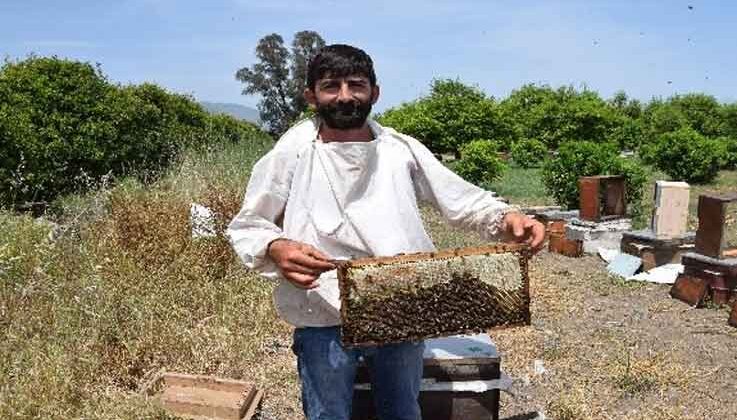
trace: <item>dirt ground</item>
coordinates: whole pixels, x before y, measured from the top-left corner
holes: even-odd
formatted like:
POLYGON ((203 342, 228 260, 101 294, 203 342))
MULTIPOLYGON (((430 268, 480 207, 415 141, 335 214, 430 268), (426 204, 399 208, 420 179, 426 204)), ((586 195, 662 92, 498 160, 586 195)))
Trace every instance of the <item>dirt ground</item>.
POLYGON ((502 419, 527 418, 526 414, 538 411, 553 419, 692 419, 737 418, 737 328, 726 325, 729 313, 726 307, 693 308, 668 296, 669 286, 626 282, 607 275, 604 262, 597 257, 571 258, 544 252, 531 263, 532 323, 530 327, 493 332, 492 337, 502 354, 502 369, 515 379, 511 392, 502 394, 502 419), (535 360, 544 370, 535 370, 535 360))
MULTIPOLYGON (((548 419, 730 419, 737 418, 737 328, 728 326, 729 307, 713 307, 694 309, 669 297, 670 286, 628 282, 607 275, 604 262, 597 256, 571 258, 543 251, 533 258, 530 268, 532 303, 532 326, 496 331, 491 334, 502 357, 502 370, 514 379, 512 388, 501 395, 501 418, 508 420, 532 419, 540 412, 548 419)), ((264 376, 272 379, 270 398, 266 398, 262 419, 302 419, 296 375, 296 362, 289 348, 289 337, 281 337, 273 342, 274 352, 264 366, 279 372, 276 378, 267 372, 264 376)), ((439 248, 476 245, 483 242, 477 236, 449 228, 435 213, 424 211, 426 226, 439 248)))

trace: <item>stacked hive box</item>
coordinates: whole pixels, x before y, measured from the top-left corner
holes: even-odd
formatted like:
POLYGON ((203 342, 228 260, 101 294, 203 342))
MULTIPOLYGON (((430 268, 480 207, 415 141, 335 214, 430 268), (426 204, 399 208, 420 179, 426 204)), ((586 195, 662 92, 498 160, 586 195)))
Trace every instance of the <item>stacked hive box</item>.
MULTIPOLYGON (((426 340, 425 344, 423 378, 419 400, 423 420, 448 420, 499 419, 499 390, 508 387, 510 380, 506 377, 502 377, 500 366, 500 358, 494 345, 486 334, 468 336, 457 336, 426 340)), ((376 418, 368 368, 370 360, 361 362, 358 368, 354 395, 352 420, 372 420, 376 418)))
POLYGON ((626 185, 624 177, 600 175, 579 178, 579 217, 573 219, 566 226, 566 236, 567 240, 582 241, 583 253, 597 253, 599 248, 619 248, 622 237, 622 233, 631 229, 631 221, 626 217, 626 185))
POLYGON ((426 338, 481 331, 494 327, 529 324, 530 317, 527 263, 530 255, 529 246, 515 244, 468 248, 430 253, 419 253, 391 257, 358 259, 339 264, 338 271, 341 299, 342 342, 350 346, 358 346, 420 340, 426 338))
POLYGON ((687 223, 689 199, 689 185, 684 182, 657 181, 655 187, 655 200, 653 214, 649 229, 622 233, 621 251, 641 258, 644 271, 661 265, 673 263, 680 263, 683 254, 694 249, 695 232, 687 232, 687 223))
POLYGON ((682 260, 684 267, 684 273, 678 277, 671 291, 671 295, 694 305, 699 305, 704 298, 710 298, 712 302, 719 304, 725 304, 737 299, 737 193, 726 195, 700 195, 698 205, 699 227, 696 233, 695 252, 690 252, 683 255, 682 260))

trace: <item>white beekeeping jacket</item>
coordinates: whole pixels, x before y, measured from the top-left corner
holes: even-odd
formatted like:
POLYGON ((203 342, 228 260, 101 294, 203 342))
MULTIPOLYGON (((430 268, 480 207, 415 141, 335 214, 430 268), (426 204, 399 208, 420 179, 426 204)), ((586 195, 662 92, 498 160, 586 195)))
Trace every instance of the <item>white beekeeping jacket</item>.
POLYGON ((427 148, 415 139, 369 121, 375 139, 367 142, 323 142, 318 139, 318 120, 306 120, 291 128, 254 167, 247 188, 242 209, 229 225, 227 232, 236 252, 249 268, 268 278, 280 280, 274 299, 279 316, 295 326, 331 326, 340 324, 337 275, 335 270, 323 273, 318 280, 319 287, 308 290, 300 289, 283 279, 277 267, 265 254, 267 245, 276 238, 285 238, 309 244, 335 259, 375 256, 391 256, 402 253, 435 251, 435 247, 423 226, 418 206, 420 200, 431 204, 454 226, 475 230, 488 240, 498 235, 503 215, 514 208, 496 199, 493 194, 465 181, 440 163, 427 148))

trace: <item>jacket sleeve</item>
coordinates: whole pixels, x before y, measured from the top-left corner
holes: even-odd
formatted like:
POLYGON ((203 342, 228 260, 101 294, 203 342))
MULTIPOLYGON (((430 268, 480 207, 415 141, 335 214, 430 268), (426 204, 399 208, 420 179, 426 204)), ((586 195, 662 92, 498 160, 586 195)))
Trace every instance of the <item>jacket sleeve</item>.
POLYGON ((270 242, 278 238, 283 237, 282 220, 289 192, 293 170, 289 162, 292 155, 277 146, 260 159, 254 166, 248 183, 242 208, 229 225, 226 232, 236 253, 243 261, 247 267, 258 272, 265 277, 273 279, 277 278, 280 274, 278 267, 266 254, 267 247, 270 242))
POLYGON ((418 200, 431 204, 452 225, 459 228, 476 231, 485 239, 490 240, 494 239, 498 240, 502 234, 502 219, 507 213, 520 210, 517 206, 511 206, 496 198, 494 193, 483 189, 466 181, 445 166, 422 144, 416 139, 399 134, 405 141, 414 156, 416 164, 413 173, 413 180, 418 200))

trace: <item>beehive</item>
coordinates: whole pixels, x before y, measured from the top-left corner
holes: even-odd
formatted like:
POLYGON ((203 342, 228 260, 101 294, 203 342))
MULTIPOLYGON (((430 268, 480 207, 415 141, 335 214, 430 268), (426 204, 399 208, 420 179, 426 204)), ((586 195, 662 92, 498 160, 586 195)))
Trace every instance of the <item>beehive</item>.
POLYGON ((462 248, 431 253, 419 253, 388 257, 356 259, 342 263, 338 267, 341 301, 342 340, 345 345, 357 346, 421 340, 425 338, 484 331, 490 328, 530 324, 528 264, 530 253, 528 245, 500 244, 494 246, 462 248))

